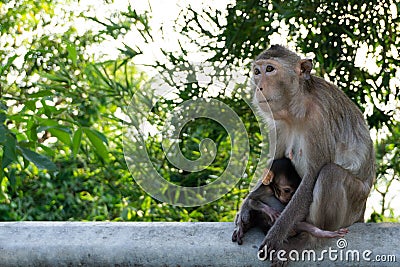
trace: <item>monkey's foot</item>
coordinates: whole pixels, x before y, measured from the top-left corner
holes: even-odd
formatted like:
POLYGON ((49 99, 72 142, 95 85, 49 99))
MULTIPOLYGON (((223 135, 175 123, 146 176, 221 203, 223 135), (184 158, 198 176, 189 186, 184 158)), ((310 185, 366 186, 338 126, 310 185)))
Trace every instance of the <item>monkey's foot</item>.
POLYGON ((240 246, 243 242, 243 240, 242 239, 244 235, 244 232, 242 228, 241 227, 237 227, 234 231, 232 235, 232 242, 237 242, 240 246))
POLYGON ((236 214, 235 223, 235 227, 234 231, 232 235, 232 242, 237 242, 240 246, 243 242, 242 237, 243 239, 244 235, 244 234, 248 229, 250 218, 250 213, 245 211, 240 211, 236 214))
POLYGON ((319 229, 312 233, 314 236, 322 238, 330 238, 343 237, 350 231, 346 228, 342 228, 336 231, 328 231, 319 229))

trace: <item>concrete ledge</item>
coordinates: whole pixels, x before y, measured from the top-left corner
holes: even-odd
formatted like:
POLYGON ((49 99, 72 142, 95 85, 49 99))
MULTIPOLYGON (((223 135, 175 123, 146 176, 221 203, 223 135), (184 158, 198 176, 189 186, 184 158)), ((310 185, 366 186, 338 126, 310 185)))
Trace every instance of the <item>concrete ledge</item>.
MULTIPOLYGON (((257 260, 257 249, 263 238, 263 234, 257 230, 250 231, 245 238, 242 247, 230 241, 234 223, 117 223, 95 222, 4 222, 0 224, 0 266, 268 266, 267 262, 257 260)), ((307 261, 293 262, 289 266, 400 266, 400 224, 356 224, 349 228, 350 232, 345 238, 348 247, 338 250, 336 238, 328 241, 326 246, 338 251, 337 256, 343 255, 343 260, 330 261, 327 252, 324 261, 311 262, 307 261), (370 263, 362 259, 346 261, 344 256, 347 250, 359 250, 361 258, 363 250, 371 250, 370 263), (385 255, 386 262, 378 262, 374 260, 377 255, 385 255), (387 263, 390 254, 394 257, 397 262, 387 263)))

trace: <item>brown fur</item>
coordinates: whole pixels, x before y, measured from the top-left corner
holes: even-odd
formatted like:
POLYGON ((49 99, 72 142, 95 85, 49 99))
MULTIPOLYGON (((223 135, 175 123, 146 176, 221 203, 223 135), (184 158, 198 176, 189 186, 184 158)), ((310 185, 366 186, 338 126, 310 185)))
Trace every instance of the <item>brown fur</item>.
MULTIPOLYGON (((269 155, 274 158, 288 157, 291 152, 292 161, 298 173, 302 177, 302 181, 293 198, 270 230, 261 245, 262 249, 266 244, 269 249, 287 249, 283 242, 288 238, 289 231, 295 224, 304 220, 318 227, 328 230, 332 230, 348 226, 363 219, 366 201, 373 183, 375 174, 374 151, 368 128, 361 113, 354 103, 340 90, 335 86, 318 77, 310 75, 310 60, 302 60, 294 53, 281 46, 274 46, 257 57, 253 65, 253 69, 261 70, 259 75, 254 75, 255 94, 254 101, 259 107, 260 112, 271 128, 276 128, 276 143, 269 146, 276 147, 276 155, 269 155), (273 72, 265 72, 266 65, 271 65, 275 68, 273 72), (267 102, 273 114, 268 113, 267 102)), ((288 242, 290 248, 290 238, 288 242)), ((308 242, 298 242, 303 244, 308 242)))

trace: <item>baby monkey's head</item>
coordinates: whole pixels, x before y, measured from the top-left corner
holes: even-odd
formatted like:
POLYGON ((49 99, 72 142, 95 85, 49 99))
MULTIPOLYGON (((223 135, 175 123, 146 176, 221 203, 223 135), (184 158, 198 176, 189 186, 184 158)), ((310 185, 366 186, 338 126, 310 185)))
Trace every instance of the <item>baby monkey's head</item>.
POLYGON ((277 159, 273 161, 271 168, 267 176, 264 178, 263 183, 271 186, 274 192, 275 196, 281 203, 286 204, 290 201, 293 195, 300 184, 301 179, 290 160, 287 158, 283 158, 281 159, 277 159))

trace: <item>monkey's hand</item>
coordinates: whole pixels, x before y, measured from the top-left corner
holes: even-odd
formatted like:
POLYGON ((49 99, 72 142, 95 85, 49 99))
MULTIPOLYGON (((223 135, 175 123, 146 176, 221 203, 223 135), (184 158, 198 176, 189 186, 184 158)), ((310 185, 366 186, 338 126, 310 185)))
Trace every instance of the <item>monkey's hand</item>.
POLYGON ((287 242, 288 235, 292 228, 291 226, 287 224, 289 220, 285 220, 284 216, 285 214, 283 213, 271 228, 265 237, 259 248, 259 254, 263 258, 273 259, 274 263, 280 265, 274 261, 279 262, 276 257, 276 252, 271 255, 269 254, 274 251, 284 250, 285 246, 284 242, 287 242))
MULTIPOLYGON (((271 228, 267 235, 264 239, 260 247, 259 248, 258 255, 260 258, 267 259, 271 260, 271 266, 276 267, 278 267, 287 266, 287 262, 282 261, 277 258, 276 250, 277 251, 282 250, 284 247, 284 237, 282 236, 277 235, 278 231, 272 232, 273 228, 271 228)), ((274 226, 276 225, 275 223, 274 226)), ((285 257, 287 256, 286 254, 285 257)))
POLYGON ((259 248, 259 251, 265 251, 263 252, 268 253, 272 250, 276 250, 276 251, 282 248, 284 240, 287 238, 286 231, 283 231, 285 234, 280 234, 281 232, 279 228, 278 228, 274 226, 279 226, 276 222, 265 237, 259 248))
POLYGON ((243 242, 242 239, 244 235, 244 233, 248 230, 250 223, 250 210, 246 209, 246 205, 244 205, 236 215, 235 220, 235 229, 232 235, 232 242, 237 242, 240 246, 243 242))
POLYGON ((271 220, 271 224, 272 224, 277 220, 281 213, 272 208, 267 205, 265 205, 262 210, 270 219, 271 220))

